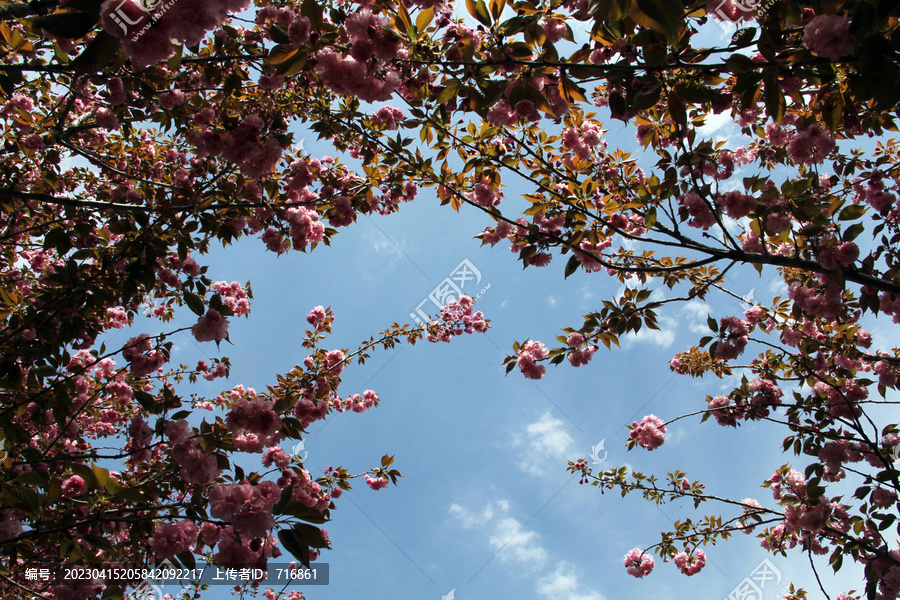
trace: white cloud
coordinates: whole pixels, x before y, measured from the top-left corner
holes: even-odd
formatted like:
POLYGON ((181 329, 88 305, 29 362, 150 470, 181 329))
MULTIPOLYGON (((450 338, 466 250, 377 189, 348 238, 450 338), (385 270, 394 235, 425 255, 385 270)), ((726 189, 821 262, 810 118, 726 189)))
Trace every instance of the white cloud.
POLYGON ((489 503, 481 512, 474 512, 460 505, 456 504, 451 505, 449 512, 455 518, 460 521, 464 528, 468 529, 476 527, 484 524, 491 520, 493 516, 493 505, 489 503))
POLYGON ((728 131, 733 128, 738 129, 729 113, 724 112, 719 114, 710 114, 705 116, 705 124, 698 129, 698 134, 704 138, 711 137, 715 134, 721 132, 720 139, 727 137, 728 131))
POLYGON ((677 444, 686 439, 687 435, 687 431, 682 427, 676 427, 674 428, 670 428, 666 435, 666 443, 671 444, 669 445, 677 444))
POLYGON ((769 282, 767 286, 769 290, 775 294, 782 295, 786 295, 788 291, 788 287, 786 283, 783 278, 779 276, 775 276, 769 282))
POLYGON ((604 600, 604 596, 595 590, 585 591, 580 589, 579 579, 573 566, 565 561, 560 561, 555 571, 539 579, 535 585, 535 590, 540 597, 556 600, 604 600))
POLYGON ((526 529, 519 520, 508 515, 510 504, 502 499, 486 505, 481 511, 473 511, 457 504, 451 505, 449 512, 467 528, 478 526, 491 533, 487 541, 490 548, 495 551, 501 562, 515 565, 516 567, 529 566, 529 573, 535 577, 535 592, 538 597, 556 600, 605 600, 603 595, 596 591, 583 589, 573 565, 565 561, 552 561, 546 548, 542 545, 540 536, 536 531, 526 529), (551 572, 547 567, 555 562, 556 566, 551 572))
POLYGON ((713 313, 712 309, 707 303, 695 298, 682 305, 683 311, 691 316, 692 318, 705 320, 707 316, 713 313))
POLYGON ((710 333, 707 323, 707 317, 715 313, 707 303, 695 298, 682 305, 682 311, 688 315, 688 329, 693 333, 705 335, 710 333))
POLYGON ((637 334, 630 334, 621 338, 623 347, 629 348, 638 343, 648 343, 663 348, 669 348, 674 342, 676 336, 677 322, 674 318, 664 316, 657 319, 659 329, 655 330, 649 329, 644 325, 637 334))
POLYGON ((490 547, 499 552, 498 555, 502 562, 518 562, 531 565, 546 562, 548 558, 546 550, 540 544, 538 534, 533 531, 525 530, 519 521, 511 517, 505 517, 498 522, 492 535, 489 540, 490 547))
POLYGON ((593 292, 590 290, 587 284, 585 284, 582 289, 582 299, 586 301, 592 299, 594 296, 593 292))
POLYGON ((524 472, 541 475, 547 473, 547 467, 555 466, 560 468, 564 465, 564 461, 574 455, 577 449, 573 438, 568 432, 563 421, 553 417, 549 412, 545 412, 538 420, 528 425, 523 434, 514 435, 513 446, 525 448, 518 466, 524 472))
POLYGON ((550 306, 554 308, 558 305, 559 301, 559 299, 551 295, 552 296, 548 296, 546 300, 550 306))

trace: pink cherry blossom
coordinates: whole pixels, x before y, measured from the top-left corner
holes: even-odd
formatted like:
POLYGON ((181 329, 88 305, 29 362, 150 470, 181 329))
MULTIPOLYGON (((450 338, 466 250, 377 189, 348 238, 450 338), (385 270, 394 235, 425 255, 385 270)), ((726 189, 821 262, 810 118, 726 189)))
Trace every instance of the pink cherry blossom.
POLYGON ((674 563, 684 575, 691 576, 699 572, 705 566, 706 560, 706 555, 702 549, 696 549, 692 556, 689 557, 687 553, 683 552, 677 554, 674 558, 674 563))
POLYGON ((389 484, 389 480, 386 478, 377 477, 379 478, 371 478, 367 473, 365 476, 365 480, 367 484, 371 489, 375 490, 379 490, 385 488, 389 484))
POLYGON ((227 337, 227 332, 229 325, 228 320, 215 309, 208 309, 206 315, 199 317, 197 323, 192 326, 191 331, 198 342, 213 341, 219 342, 227 337))
POLYGON ((148 544, 158 559, 171 559, 177 554, 190 551, 195 544, 200 530, 190 520, 183 520, 176 523, 163 522, 157 523, 153 535, 148 539, 148 544))
POLYGON ((803 44, 813 52, 818 55, 831 60, 837 60, 843 57, 854 53, 856 44, 855 37, 849 32, 850 20, 843 16, 831 14, 824 14, 815 17, 804 27, 803 44))
POLYGON ((61 496, 64 498, 79 496, 87 492, 87 484, 81 476, 73 475, 64 481, 61 486, 61 496))
POLYGON ((627 568, 627 573, 637 578, 642 578, 651 573, 655 565, 653 557, 648 554, 644 554, 640 548, 634 548, 625 555, 624 563, 627 568))
POLYGON ((307 322, 313 326, 317 331, 321 328, 324 323, 326 318, 326 314, 325 309, 321 306, 317 306, 312 309, 306 318, 307 322))
POLYGON ((633 422, 629 437, 642 447, 651 451, 664 444, 666 429, 664 422, 656 416, 652 414, 644 417, 640 423, 633 422))

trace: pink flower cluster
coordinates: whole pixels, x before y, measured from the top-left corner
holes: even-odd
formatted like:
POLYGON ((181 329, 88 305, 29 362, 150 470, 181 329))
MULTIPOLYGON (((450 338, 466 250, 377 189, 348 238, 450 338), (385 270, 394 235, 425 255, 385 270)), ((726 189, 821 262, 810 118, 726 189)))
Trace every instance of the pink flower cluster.
POLYGON ((786 494, 797 497, 804 497, 807 482, 801 473, 791 468, 788 472, 783 475, 776 473, 771 477, 771 487, 774 499, 781 500, 786 494))
POLYGON ((317 332, 325 330, 329 326, 332 319, 327 318, 325 309, 320 305, 313 308, 307 316, 306 319, 309 324, 312 325, 317 332))
POLYGON ((827 269, 835 269, 842 265, 849 265, 856 261, 859 257, 860 251, 857 245, 852 242, 846 242, 834 247, 826 247, 819 250, 818 259, 821 265, 827 269))
POLYGON ((137 336, 129 339, 122 352, 124 358, 130 362, 132 377, 136 379, 142 378, 162 367, 167 361, 165 355, 156 350, 151 350, 152 346, 152 341, 148 334, 141 334, 137 336))
POLYGON ((763 378, 755 378, 748 383, 747 390, 750 395, 749 402, 751 407, 746 413, 747 418, 763 418, 768 416, 770 411, 770 407, 780 405, 783 392, 774 382, 769 379, 763 378))
POLYGON ((174 43, 181 43, 188 46, 197 45, 205 36, 207 32, 221 25, 228 15, 244 10, 250 5, 249 0, 182 0, 167 5, 165 12, 153 16, 139 0, 106 0, 100 8, 101 22, 105 31, 111 35, 120 39, 123 48, 138 69, 165 61, 174 54, 174 43))
POLYGON ((552 43, 555 43, 563 39, 567 32, 567 27, 564 21, 549 18, 545 18, 541 23, 548 41, 552 43))
POLYGON ((228 372, 226 365, 220 362, 216 364, 214 369, 210 369, 206 362, 200 359, 195 369, 198 374, 202 373, 203 379, 210 381, 227 376, 228 372))
POLYGON ((248 314, 250 309, 249 295, 239 282, 233 280, 230 284, 223 281, 217 281, 212 284, 212 288, 219 294, 224 304, 230 308, 236 316, 242 316, 248 314))
POLYGON ((373 390, 366 390, 362 396, 355 394, 347 399, 338 410, 341 412, 348 409, 357 413, 361 413, 377 405, 379 401, 379 398, 373 390))
MULTIPOLYGON (((388 101, 401 84, 400 74, 398 70, 391 68, 385 69, 381 80, 377 77, 374 71, 365 62, 361 62, 355 58, 351 46, 351 56, 343 57, 331 48, 326 48, 317 53, 315 57, 315 72, 322 80, 325 86, 336 93, 353 95, 367 102, 388 101)), ((373 51, 381 52, 390 46, 384 45, 375 45, 373 51)))
POLYGON ((705 552, 701 549, 696 549, 693 555, 689 557, 686 552, 679 552, 673 559, 675 564, 684 575, 691 576, 699 572, 705 566, 706 560, 705 552))
POLYGON ((234 564, 264 568, 267 563, 267 559, 280 556, 281 552, 278 547, 278 541, 270 534, 260 538, 247 539, 239 536, 237 528, 233 526, 223 527, 219 536, 218 549, 214 557, 218 564, 234 564))
POLYGON ((473 191, 463 194, 467 200, 484 207, 490 207, 499 205, 501 203, 502 195, 500 191, 495 189, 493 184, 490 179, 486 178, 476 184, 473 191))
POLYGON ((221 315, 217 310, 210 308, 204 316, 199 317, 197 323, 191 327, 191 331, 195 338, 199 342, 212 341, 219 342, 227 337, 227 332, 229 325, 228 319, 221 315))
POLYGON ((483 333, 489 328, 481 311, 474 312, 474 300, 466 295, 461 295, 458 300, 451 301, 441 308, 441 313, 428 326, 428 333, 425 338, 431 342, 449 342, 452 336, 475 333, 483 333))
POLYGON ((502 240, 508 238, 513 229, 512 225, 505 221, 499 221, 496 227, 485 229, 482 234, 484 240, 494 246, 502 240))
POLYGON ((264 177, 273 169, 280 159, 284 148, 275 137, 262 135, 266 125, 262 118, 255 114, 249 114, 232 130, 224 133, 211 128, 192 130, 187 137, 195 147, 197 155, 201 157, 209 156, 222 158, 239 166, 242 174, 246 177, 253 179, 264 177))
POLYGON ((855 37, 849 32, 850 20, 843 16, 831 14, 825 14, 814 17, 805 27, 802 40, 804 45, 817 55, 834 61, 854 53, 856 42, 855 37))
POLYGON ((601 136, 601 131, 598 125, 590 122, 584 122, 579 130, 569 127, 563 133, 563 145, 574 152, 574 154, 583 160, 589 159, 596 146, 603 146, 603 140, 601 136))
POLYGON ((262 463, 264 467, 270 467, 274 464, 278 468, 283 470, 291 464, 292 457, 279 446, 272 446, 266 450, 262 458, 262 463))
POLYGON ((129 425, 128 432, 129 439, 127 440, 124 450, 129 453, 128 462, 133 465, 140 464, 147 461, 151 457, 151 453, 146 448, 153 436, 153 431, 147 424, 141 416, 134 417, 129 425))
POLYGON ((745 321, 733 316, 722 318, 720 322, 719 339, 717 343, 715 354, 716 358, 723 360, 730 360, 736 358, 744 351, 749 339, 749 324, 745 321))
POLYGON ((225 421, 234 439, 235 446, 240 450, 248 452, 262 452, 263 447, 273 445, 280 441, 284 436, 280 433, 281 421, 273 409, 274 403, 255 396, 250 396, 242 399, 235 403, 232 409, 226 417, 225 421))
POLYGON ((757 208, 758 203, 756 198, 735 190, 716 197, 716 203, 724 210, 725 214, 733 219, 739 219, 747 216, 757 208))
POLYGON ((808 287, 798 282, 794 282, 789 286, 788 295, 798 307, 813 316, 831 319, 837 318, 843 306, 841 288, 829 279, 821 290, 808 287))
POLYGON ((651 451, 661 446, 665 440, 665 434, 667 430, 664 421, 652 414, 644 417, 639 424, 636 420, 630 428, 629 438, 636 441, 637 444, 646 449, 651 451))
POLYGON ((197 541, 199 530, 190 520, 183 520, 176 523, 160 522, 156 524, 153 535, 148 539, 148 544, 158 559, 171 559, 177 554, 191 551, 197 541))
POLYGON ((800 531, 819 532, 827 525, 832 513, 832 507, 828 504, 821 504, 810 506, 804 503, 799 504, 793 504, 785 506, 785 531, 800 531))
POLYGON ((538 380, 542 378, 546 372, 546 367, 537 363, 537 361, 546 359, 549 355, 548 351, 544 344, 538 341, 528 341, 517 351, 518 357, 517 363, 525 378, 538 380))
POLYGON ((290 246, 281 243, 281 236, 277 230, 270 228, 263 233, 262 240, 270 251, 280 253, 287 251, 289 246, 298 251, 304 250, 311 243, 319 243, 324 237, 324 224, 319 220, 316 211, 310 210, 305 207, 292 207, 286 211, 286 221, 291 230, 291 242, 290 246))
POLYGON ((637 578, 642 578, 652 572, 655 564, 653 557, 648 554, 644 554, 640 548, 634 548, 625 555, 624 562, 627 569, 627 573, 637 578))
POLYGON ((390 482, 386 477, 382 477, 372 478, 367 474, 365 476, 365 480, 368 486, 372 489, 376 491, 387 487, 390 482))
POLYGON ((678 198, 679 203, 686 209, 689 216, 687 225, 705 230, 717 224, 716 218, 714 213, 708 204, 700 195, 695 192, 690 192, 683 195, 678 198))
POLYGON ((307 471, 302 470, 299 476, 291 470, 287 470, 283 473, 290 476, 293 486, 292 499, 300 502, 306 506, 321 512, 328 508, 330 505, 332 497, 336 498, 340 496, 341 492, 338 486, 329 491, 324 490, 317 481, 312 481, 307 471))
POLYGON ((267 537, 275 523, 271 508, 280 500, 281 491, 277 484, 271 481, 262 481, 256 486, 247 483, 212 486, 209 493, 210 515, 214 518, 230 524, 236 533, 247 539, 263 538, 267 537))
POLYGON ((402 120, 404 116, 403 112, 396 108, 389 106, 385 106, 378 109, 374 114, 372 119, 375 124, 383 127, 387 130, 396 130, 399 128, 398 121, 402 120))
POLYGON ((808 128, 798 131, 792 138, 787 147, 788 154, 795 163, 809 165, 821 163, 836 147, 833 134, 823 129, 818 124, 814 124, 808 128))
POLYGON ((221 473, 216 457, 203 451, 199 447, 199 438, 196 433, 184 419, 176 421, 171 421, 166 424, 165 432, 173 444, 172 456, 177 465, 181 466, 180 476, 187 483, 201 486, 209 483, 217 478, 221 473))
POLYGON ((69 498, 79 496, 87 492, 87 484, 81 476, 73 475, 64 481, 61 486, 61 498, 69 498))

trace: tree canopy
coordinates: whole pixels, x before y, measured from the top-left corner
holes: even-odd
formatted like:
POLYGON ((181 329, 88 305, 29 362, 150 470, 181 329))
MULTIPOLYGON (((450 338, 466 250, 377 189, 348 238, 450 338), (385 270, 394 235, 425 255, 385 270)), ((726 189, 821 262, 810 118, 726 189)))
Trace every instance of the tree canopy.
MULTIPOLYGON (((341 397, 341 371, 377 348, 485 331, 489 323, 465 295, 450 302, 436 319, 418 326, 395 324, 353 349, 324 346, 335 315, 321 305, 308 313, 307 358, 261 392, 238 385, 211 399, 191 396, 185 384, 227 376, 230 362, 179 364, 169 337, 138 332, 120 347, 106 347, 104 332, 130 327, 141 313, 168 323, 182 306, 197 318, 190 332, 199 343, 227 341, 230 320, 250 313, 251 285, 212 280, 202 260, 211 247, 251 236, 274 254, 318 251, 363 214, 388 215, 429 194, 451 209, 481 211, 493 224, 478 234, 483 244, 509 244, 525 268, 545 267, 559 257, 566 278, 579 270, 617 279, 627 287, 559 335, 556 348, 531 339, 514 343, 505 367, 533 380, 545 376, 547 364, 589 365, 597 350, 656 323, 662 307, 718 294, 737 296, 724 281, 728 272, 750 267, 779 274, 787 292, 708 324, 710 332, 671 360, 671 370, 683 375, 741 376, 732 392, 703 399, 695 415, 728 428, 763 419, 783 425, 789 464, 772 466, 771 499, 727 500, 677 471, 660 478, 620 468, 595 474, 583 459, 569 464, 582 482, 659 502, 683 498, 722 509, 697 523, 689 519, 624 558, 629 573, 644 578, 654 567, 653 552, 691 576, 705 565, 704 545, 753 531, 770 552, 816 554, 837 571, 846 559, 865 566, 861 595, 892 600, 900 595, 898 424, 875 410, 896 406, 900 352, 876 346, 861 322, 868 317, 900 324, 897 109, 900 98, 898 3, 890 0, 756 4, 673 0, 466 0, 464 8, 429 0, 263 2, 194 0, 36 0, 0 3, 0 89, 3 147, 0 151, 0 319, 0 420, 5 454, 0 501, 1 588, 11 597, 119 598, 135 583, 47 584, 24 579, 25 567, 51 559, 90 565, 145 564, 164 559, 189 567, 197 558, 262 565, 285 550, 306 564, 331 544, 320 527, 355 477, 377 490, 400 477, 389 454, 364 474, 338 468, 315 480, 287 450, 313 422, 337 412, 362 412, 378 404, 376 392, 341 397), (701 127, 719 114, 740 125, 745 145, 704 137, 701 127), (613 146, 604 125, 616 120, 632 127, 645 151, 631 154, 613 146), (313 156, 295 144, 300 127, 333 144, 335 156, 313 156), (708 46, 703 35, 715 24, 739 26, 727 45, 708 46), (504 209, 504 192, 515 184, 530 206, 520 215, 504 209), (261 454, 260 468, 248 473, 234 462, 234 453, 261 454), (671 288, 675 296, 655 299, 647 283, 671 288), (856 489, 850 498, 833 491, 849 482, 856 489)), ((658 450, 674 417, 647 416, 630 426, 629 447, 658 450)))

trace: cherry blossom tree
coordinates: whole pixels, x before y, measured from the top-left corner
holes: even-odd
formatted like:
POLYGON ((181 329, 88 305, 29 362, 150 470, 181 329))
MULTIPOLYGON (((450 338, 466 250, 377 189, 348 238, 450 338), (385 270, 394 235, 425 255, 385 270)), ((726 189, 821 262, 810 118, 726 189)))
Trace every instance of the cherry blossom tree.
MULTIPOLYGON (((454 19, 452 4, 431 0, 284 0, 251 7, 248 1, 37 0, 0 3, 0 87, 4 142, 0 172, 3 265, 0 292, 0 422, 5 444, 0 539, 5 560, 22 568, 50 557, 96 565, 135 564, 165 558, 189 566, 197 554, 213 561, 263 564, 278 553, 273 531, 287 550, 306 563, 330 543, 321 525, 354 476, 376 489, 399 476, 387 455, 380 466, 355 476, 340 468, 316 480, 281 447, 331 412, 364 411, 379 402, 375 391, 343 399, 337 393, 343 367, 378 346, 485 331, 486 321, 464 297, 423 327, 394 326, 354 350, 322 348, 335 315, 321 306, 308 313, 307 358, 261 393, 239 385, 210 400, 184 396, 181 384, 228 375, 229 361, 174 366, 171 334, 137 333, 118 349, 103 345, 104 332, 132 326, 141 312, 167 323, 182 306, 198 318, 188 330, 200 344, 228 340, 229 319, 249 314, 251 286, 214 280, 201 263, 212 245, 253 236, 274 253, 314 251, 363 214, 392 214, 426 187, 454 210, 480 211, 491 224, 479 235, 485 244, 508 243, 525 267, 544 267, 561 254, 566 277, 580 270, 619 279, 627 289, 560 335, 555 349, 533 339, 515 343, 506 367, 538 380, 551 364, 589 365, 597 349, 648 326, 671 304, 735 292, 724 285, 727 272, 745 267, 778 272, 789 290, 740 314, 709 321, 710 334, 671 361, 673 371, 695 377, 746 374, 732 392, 706 399, 697 414, 727 428, 765 419, 785 427, 784 451, 805 464, 773 466, 771 501, 724 499, 677 471, 662 480, 622 469, 594 474, 582 460, 570 464, 583 482, 660 502, 678 498, 720 503, 731 513, 684 521, 655 545, 627 553, 624 564, 636 578, 651 574, 654 551, 689 576, 704 568, 706 544, 755 529, 767 550, 825 555, 836 570, 845 559, 864 565, 866 596, 891 599, 900 595, 900 553, 894 540, 900 475, 893 462, 898 425, 871 417, 872 407, 894 401, 900 358, 894 348, 873 348, 862 318, 899 321, 897 144, 884 133, 894 130, 898 99, 897 16, 891 2, 773 3, 751 9, 735 0, 466 0, 467 19, 454 19), (712 115, 731 115, 749 141, 739 147, 705 138, 700 129, 712 115), (629 123, 646 151, 632 154, 608 146, 603 120, 629 123), (291 144, 299 126, 334 144, 336 156, 311 156, 291 144), (702 39, 716 23, 741 25, 729 43, 709 48, 702 39), (530 205, 521 215, 503 213, 504 189, 515 184, 530 205), (232 460, 235 453, 262 454, 260 470, 247 473, 232 460), (828 486, 842 480, 859 482, 853 498, 837 498, 828 486), (655 283, 676 291, 662 301, 638 285, 655 283), (121 451, 104 454, 95 449, 99 439, 118 440, 121 451), (221 409, 226 416, 203 420, 202 409, 221 409)), ((5 594, 59 598, 116 597, 122 586, 53 586, 0 574, 5 594)), ((675 417, 647 416, 631 426, 628 445, 659 450, 675 417)))

